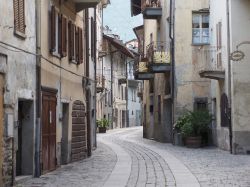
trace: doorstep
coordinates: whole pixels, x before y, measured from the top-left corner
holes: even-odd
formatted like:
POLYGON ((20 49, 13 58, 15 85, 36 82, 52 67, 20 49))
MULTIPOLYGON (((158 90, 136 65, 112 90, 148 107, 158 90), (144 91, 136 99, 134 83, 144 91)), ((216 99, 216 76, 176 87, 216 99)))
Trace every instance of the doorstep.
POLYGON ((26 183, 24 182, 33 178, 32 175, 23 175, 21 176, 16 176, 15 179, 15 183, 14 181, 15 186, 18 186, 18 184, 26 183))

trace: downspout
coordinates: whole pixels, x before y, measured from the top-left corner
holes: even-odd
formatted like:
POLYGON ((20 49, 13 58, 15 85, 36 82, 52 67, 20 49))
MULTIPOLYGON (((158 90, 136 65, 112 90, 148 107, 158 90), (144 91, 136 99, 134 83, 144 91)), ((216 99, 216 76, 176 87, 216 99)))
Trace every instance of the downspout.
POLYGON ((126 64, 125 62, 126 66, 126 127, 129 127, 129 117, 128 104, 128 100, 129 102, 128 97, 128 67, 129 63, 127 57, 126 59, 126 64))
MULTIPOLYGON (((170 0, 170 23, 169 32, 169 36, 171 43, 170 42, 171 48, 171 57, 172 62, 171 71, 171 90, 172 106, 172 128, 174 125, 175 117, 175 2, 174 0, 170 0)), ((172 143, 174 143, 173 140, 173 130, 172 133, 172 143)))
MULTIPOLYGON (((86 93, 86 98, 87 118, 87 142, 88 156, 92 156, 91 155, 92 150, 91 152, 92 147, 91 142, 91 128, 90 113, 91 115, 90 108, 90 104, 89 97, 90 93, 89 88, 89 80, 86 80, 86 85, 85 83, 86 89, 85 87, 86 93)), ((89 14, 88 9, 85 9, 85 20, 86 44, 86 70, 85 68, 86 77, 90 78, 89 77, 89 43, 89 14)))
POLYGON ((109 49, 110 53, 111 57, 110 55, 111 59, 111 109, 112 107, 111 116, 111 129, 113 129, 113 123, 114 111, 113 104, 114 106, 113 101, 113 53, 111 53, 111 44, 109 44, 109 49))
POLYGON ((39 177, 41 175, 40 158, 41 132, 41 2, 40 0, 36 0, 36 10, 35 8, 36 14, 36 53, 38 54, 36 58, 36 118, 35 137, 35 171, 34 175, 35 177, 39 177))
POLYGON ((97 143, 96 130, 97 129, 96 122, 96 115, 97 111, 96 106, 97 106, 96 102, 97 92, 96 94, 97 78, 96 80, 97 72, 96 68, 97 66, 97 27, 96 29, 97 25, 96 12, 96 6, 94 9, 94 28, 95 26, 94 32, 96 33, 92 33, 90 34, 94 34, 94 51, 95 49, 94 56, 94 74, 95 78, 94 95, 94 110, 95 108, 94 117, 94 129, 95 133, 94 131, 95 137, 94 135, 95 141, 95 142, 94 146, 97 147, 97 143))
POLYGON ((232 112, 231 108, 232 103, 231 88, 231 62, 230 58, 231 50, 231 43, 230 22, 230 13, 229 4, 229 0, 227 0, 227 28, 228 32, 227 33, 227 39, 228 45, 227 43, 228 55, 228 88, 229 106, 228 116, 229 124, 229 133, 230 149, 230 153, 233 154, 233 147, 232 142, 233 138, 232 127, 232 118, 231 120, 232 112))

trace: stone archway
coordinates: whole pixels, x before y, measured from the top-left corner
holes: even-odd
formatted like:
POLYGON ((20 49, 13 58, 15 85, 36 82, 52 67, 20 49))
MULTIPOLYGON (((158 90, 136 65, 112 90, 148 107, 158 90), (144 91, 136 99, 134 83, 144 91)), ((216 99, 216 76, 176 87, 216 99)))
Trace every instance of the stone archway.
POLYGON ((72 132, 71 151, 71 158, 72 162, 75 161, 77 161, 83 159, 87 157, 87 127, 85 117, 85 105, 80 101, 76 101, 73 103, 72 110, 72 132))

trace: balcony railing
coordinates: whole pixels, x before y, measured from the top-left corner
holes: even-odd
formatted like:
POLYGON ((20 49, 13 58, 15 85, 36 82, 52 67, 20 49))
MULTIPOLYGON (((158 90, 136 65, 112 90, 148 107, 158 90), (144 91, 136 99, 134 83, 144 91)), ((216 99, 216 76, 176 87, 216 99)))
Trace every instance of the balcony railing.
MULTIPOLYGON (((100 0, 72 0, 75 4, 76 10, 79 11, 80 11, 86 8, 93 8, 102 1, 100 0)), ((66 0, 68 1, 70 0, 66 0)))
POLYGON ((223 66, 223 61, 224 63, 225 59, 223 59, 223 54, 225 54, 225 48, 221 47, 218 51, 218 48, 216 47, 208 46, 210 47, 205 47, 202 49, 194 49, 193 53, 193 57, 195 60, 197 64, 196 65, 197 70, 202 78, 207 78, 219 80, 225 78, 225 70, 223 66))
POLYGON ((141 0, 141 8, 143 15, 145 19, 156 19, 161 16, 162 16, 162 9, 160 0, 141 0))
POLYGON ((154 76, 151 72, 150 72, 148 64, 148 60, 144 58, 139 58, 135 60, 134 67, 134 75, 135 79, 140 80, 149 80, 155 77, 154 76))
POLYGON ((105 76, 97 75, 96 79, 97 83, 96 85, 97 93, 103 92, 103 91, 105 88, 105 76))
POLYGON ((171 56, 170 47, 170 43, 166 42, 153 42, 147 46, 147 52, 146 54, 148 61, 150 69, 153 73, 163 73, 171 70, 171 56))

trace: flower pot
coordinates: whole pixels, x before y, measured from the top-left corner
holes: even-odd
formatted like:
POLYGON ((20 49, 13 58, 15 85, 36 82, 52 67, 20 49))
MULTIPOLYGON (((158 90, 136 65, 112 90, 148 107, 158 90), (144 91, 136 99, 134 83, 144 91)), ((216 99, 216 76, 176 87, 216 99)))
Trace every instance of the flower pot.
POLYGON ((185 139, 185 143, 186 147, 191 148, 200 148, 201 147, 202 137, 200 136, 196 137, 186 137, 185 139))
POLYGON ((99 133, 106 133, 106 127, 98 127, 99 129, 99 133))

